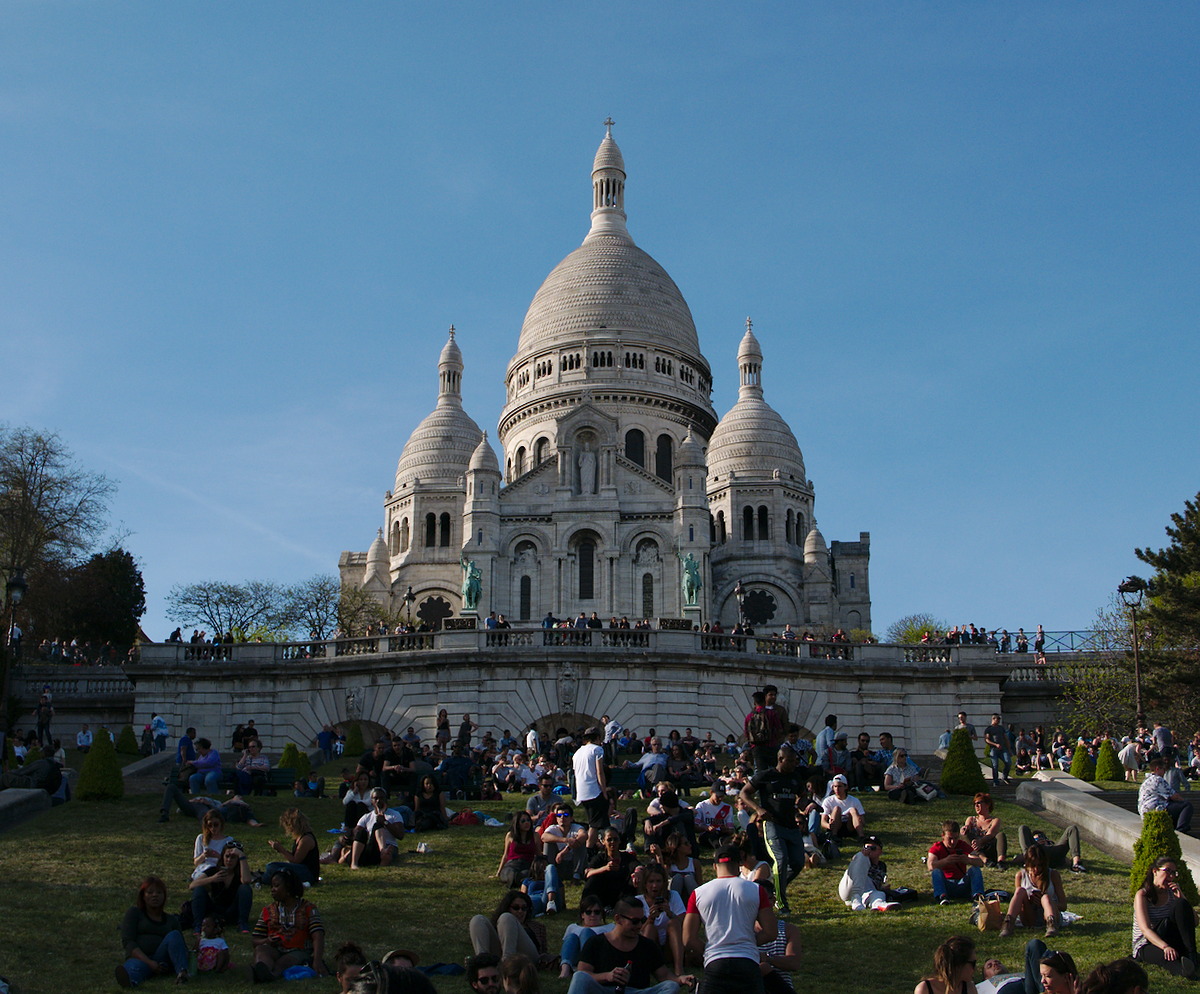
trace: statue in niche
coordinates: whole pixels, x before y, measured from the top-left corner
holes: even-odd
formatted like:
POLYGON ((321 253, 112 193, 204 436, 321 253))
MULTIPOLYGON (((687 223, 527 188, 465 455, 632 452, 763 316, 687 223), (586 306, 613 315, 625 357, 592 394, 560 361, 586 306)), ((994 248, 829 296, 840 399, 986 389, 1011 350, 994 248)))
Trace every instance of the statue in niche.
POLYGON ((460 565, 463 571, 462 596, 465 610, 477 610, 482 590, 482 573, 475 560, 467 560, 464 555, 460 553, 460 565))
POLYGON ((700 573, 700 566, 693 553, 689 552, 686 557, 680 555, 677 549, 676 555, 682 566, 681 587, 685 604, 689 606, 696 606, 698 602, 698 597, 702 584, 700 573))
POLYGON ((578 457, 578 462, 580 485, 580 494, 589 495, 596 493, 596 455, 589 442, 585 442, 578 457))
POLYGON ((660 560, 658 552, 658 545, 652 540, 646 539, 638 544, 636 553, 635 564, 639 566, 644 566, 657 564, 660 560))

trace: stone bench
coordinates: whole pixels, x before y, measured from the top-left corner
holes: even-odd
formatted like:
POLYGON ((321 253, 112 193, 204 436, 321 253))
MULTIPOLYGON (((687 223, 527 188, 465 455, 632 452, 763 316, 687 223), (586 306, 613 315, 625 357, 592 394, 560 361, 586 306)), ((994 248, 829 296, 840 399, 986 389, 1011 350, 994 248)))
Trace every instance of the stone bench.
MULTIPOLYGON (((1108 803, 1093 786, 1066 773, 1042 771, 1037 778, 1021 783, 1017 790, 1017 801, 1025 806, 1042 811, 1059 823, 1075 823, 1089 840, 1114 855, 1131 862, 1134 842, 1141 836, 1142 818, 1135 813, 1108 803)), ((1182 854, 1191 867, 1200 867, 1200 839, 1179 834, 1182 854)))
POLYGON ((45 790, 39 789, 10 788, 0 791, 0 832, 16 825, 25 820, 51 808, 51 797, 45 790))

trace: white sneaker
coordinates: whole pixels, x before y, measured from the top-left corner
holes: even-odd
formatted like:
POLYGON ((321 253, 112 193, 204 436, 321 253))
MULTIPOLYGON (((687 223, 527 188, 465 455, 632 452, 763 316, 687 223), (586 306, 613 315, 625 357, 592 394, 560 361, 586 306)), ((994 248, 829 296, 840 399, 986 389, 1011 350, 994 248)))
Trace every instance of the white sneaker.
POLYGON ((547 900, 546 909, 546 913, 551 914, 556 913, 558 909, 555 901, 553 897, 551 897, 547 900))

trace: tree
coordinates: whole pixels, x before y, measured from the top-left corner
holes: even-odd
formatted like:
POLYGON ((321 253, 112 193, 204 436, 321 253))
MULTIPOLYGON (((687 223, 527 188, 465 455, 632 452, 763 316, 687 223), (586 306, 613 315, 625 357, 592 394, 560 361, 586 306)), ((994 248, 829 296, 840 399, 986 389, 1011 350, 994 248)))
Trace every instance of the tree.
POLYGON ((295 623, 290 613, 287 592, 280 585, 267 581, 249 581, 239 584, 216 581, 173 586, 168 594, 167 616, 173 620, 189 627, 204 628, 213 636, 231 634, 237 642, 260 637, 266 640, 286 638, 295 623))
POLYGON ((1117 754, 1113 741, 1109 738, 1105 738, 1102 742, 1096 763, 1095 774, 1095 781, 1107 781, 1124 782, 1125 772, 1117 754))
POLYGON ((966 728, 957 728, 952 732, 950 744, 944 763, 940 785, 946 793, 972 795, 987 789, 981 766, 972 745, 969 733, 966 728))
POLYGON ((1091 658, 1082 662, 1068 664, 1062 668, 1063 717, 1067 727, 1074 730, 1076 734, 1104 731, 1119 735, 1132 727, 1135 719, 1135 699, 1133 670, 1131 657, 1119 652, 1096 654, 1091 658))
POLYGON ((57 434, 40 432, 30 427, 12 428, 0 425, 0 569, 32 571, 48 561, 66 564, 89 548, 106 525, 108 503, 116 485, 103 475, 80 468, 57 434))
POLYGON ((330 637, 338 623, 338 611, 341 585, 339 579, 331 574, 319 574, 287 589, 288 613, 292 620, 299 638, 308 637, 323 639, 330 637))
POLYGON ((1171 524, 1164 529, 1172 544, 1156 551, 1148 548, 1134 550, 1137 557, 1155 570, 1155 575, 1151 581, 1151 596, 1145 609, 1149 626, 1160 630, 1173 646, 1200 647, 1200 492, 1195 499, 1185 501, 1185 512, 1171 514, 1171 524))
POLYGON ((949 624, 928 613, 916 613, 900 618, 889 625, 885 633, 885 643, 919 644, 923 634, 929 631, 934 637, 948 630, 949 624))
POLYGON ((371 594, 357 587, 342 588, 338 604, 338 624, 342 631, 348 635, 361 635, 371 626, 388 619, 383 607, 371 594))
POLYGON ((121 730, 117 737, 115 748, 118 753, 129 755, 138 755, 140 751, 137 737, 131 725, 125 725, 121 730))
POLYGON ((1177 882, 1186 897, 1194 906, 1198 899, 1197 888, 1189 867, 1183 858, 1179 841, 1170 815, 1166 810, 1146 811, 1143 817, 1143 827, 1140 837, 1134 842, 1134 858, 1130 873, 1130 892, 1133 896, 1144 883, 1147 872, 1155 860, 1163 856, 1168 856, 1175 860, 1178 873, 1177 882))
POLYGON ((31 584, 38 591, 38 597, 28 608, 33 631, 63 635, 98 644, 110 642, 122 653, 137 640, 140 620, 145 611, 145 591, 142 575, 134 557, 122 548, 114 548, 102 554, 95 554, 82 563, 62 569, 55 564, 46 564, 31 584))
POLYGON ((285 746, 277 767, 284 769, 292 769, 296 779, 304 779, 311 771, 311 762, 307 754, 299 749, 294 743, 288 742, 285 746))
POLYGON ((1086 782, 1092 782, 1096 779, 1095 768, 1087 749, 1081 742, 1077 742, 1073 754, 1069 773, 1077 778, 1086 782))
POLYGON ((85 801, 120 799, 124 793, 124 785, 121 767, 112 742, 106 730, 102 728, 95 735, 93 744, 84 761, 77 786, 74 792, 76 797, 85 801))

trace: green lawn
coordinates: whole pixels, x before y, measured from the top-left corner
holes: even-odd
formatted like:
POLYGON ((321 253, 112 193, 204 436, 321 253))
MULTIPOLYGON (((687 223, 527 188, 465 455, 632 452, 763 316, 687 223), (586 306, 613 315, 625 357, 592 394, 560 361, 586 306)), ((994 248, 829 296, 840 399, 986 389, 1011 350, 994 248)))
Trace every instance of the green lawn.
MULTIPOLYGON (((65 994, 118 990, 112 975, 120 953, 116 928, 143 875, 154 872, 168 881, 170 905, 176 909, 185 896, 197 824, 174 814, 169 825, 157 824, 158 798, 141 795, 110 804, 71 802, 0 836, 0 918, 3 922, 0 968, 26 994, 65 994)), ((849 912, 835 895, 845 861, 801 875, 789 892, 804 944, 805 965, 796 978, 797 990, 807 994, 837 989, 868 994, 909 991, 931 964, 932 949, 950 933, 974 934, 980 941, 980 964, 991 954, 1016 967, 1031 930, 1004 940, 971 930, 966 903, 941 908, 929 902, 930 885, 919 861, 943 819, 968 813, 966 798, 906 808, 871 793, 863 800, 882 839, 893 884, 917 887, 924 900, 895 913, 849 912)), ((326 922, 329 954, 345 940, 356 939, 372 957, 398 945, 419 951, 424 962, 461 962, 470 951, 466 931, 467 918, 479 911, 491 912, 501 890, 493 875, 504 833, 479 826, 422 836, 432 850, 426 855, 405 855, 399 867, 351 870, 326 866, 323 884, 311 893, 326 922)), ((1093 849, 1085 849, 1086 875, 1064 874, 1071 907, 1084 918, 1054 941, 1086 968, 1129 953, 1131 907, 1126 866, 1093 849)), ((271 858, 266 839, 282 837, 275 824, 290 798, 256 798, 255 811, 270 827, 253 830, 236 825, 257 869, 271 858)), ((247 991, 248 936, 228 935, 239 969, 234 975, 197 977, 189 989, 247 991)), ((302 800, 319 833, 338 824, 341 809, 335 800, 302 800)), ((1013 804, 997 805, 1014 843, 1019 822, 1053 829, 1013 804)), ((1181 992, 1192 987, 1151 968, 1152 991, 1181 992)), ((984 870, 987 884, 1012 889, 1012 873, 984 870)), ((467 992, 461 976, 434 980, 441 992, 467 992)), ((548 974, 541 975, 544 994, 562 994, 567 984, 548 974)), ((547 921, 552 941, 557 942, 569 917, 560 913, 547 921)), ((524 799, 475 805, 499 816, 524 799)), ((333 991, 332 980, 301 983, 297 990, 333 991)), ((155 980, 151 989, 166 988, 169 980, 155 980)), ((568 889, 568 902, 577 900, 578 889, 568 889)), ((266 891, 255 892, 261 908, 266 891)))

